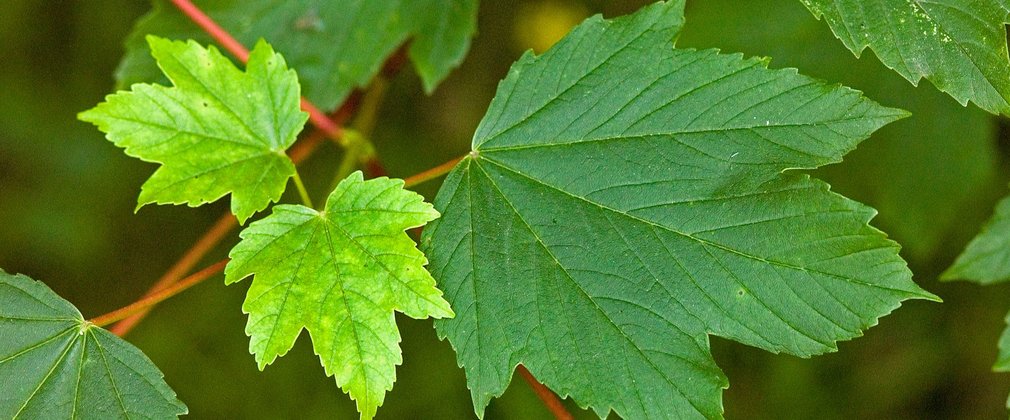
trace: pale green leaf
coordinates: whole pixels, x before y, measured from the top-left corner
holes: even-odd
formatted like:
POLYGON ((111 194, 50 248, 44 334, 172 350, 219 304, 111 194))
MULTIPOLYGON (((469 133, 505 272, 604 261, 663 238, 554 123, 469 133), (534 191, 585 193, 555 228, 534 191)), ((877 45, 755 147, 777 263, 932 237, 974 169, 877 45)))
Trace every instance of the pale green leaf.
POLYGON ((846 47, 858 56, 867 47, 871 48, 884 64, 893 69, 915 85, 924 76, 941 90, 948 93, 963 105, 970 101, 991 113, 1010 113, 1010 59, 1008 53, 1005 24, 1010 23, 1010 0, 799 0, 818 18, 823 17, 836 35, 846 47))
POLYGON ((246 72, 240 71, 214 47, 204 48, 194 42, 174 42, 152 36, 148 38, 153 55, 174 87, 136 83, 130 90, 109 95, 104 102, 78 116, 82 120, 93 123, 130 156, 162 164, 143 186, 139 199, 139 206, 150 203, 185 203, 195 206, 214 201, 231 192, 231 209, 241 222, 281 197, 288 179, 295 174, 295 167, 284 152, 295 140, 308 117, 300 108, 299 84, 294 71, 288 69, 283 58, 264 42, 258 43, 249 58, 246 72))
MULTIPOLYGON (((334 109, 356 87, 364 86, 380 69, 384 60, 406 41, 411 40, 408 53, 429 93, 463 60, 476 29, 477 0, 296 0, 288 1, 266 0, 203 0, 194 2, 241 42, 248 45, 263 37, 285 56, 292 68, 297 70, 306 96, 323 109, 334 109)), ((149 56, 143 38, 149 34, 178 39, 196 39, 202 42, 211 42, 210 38, 166 0, 155 0, 152 12, 140 20, 127 42, 127 52, 117 71, 117 78, 122 86, 137 82, 153 82, 161 76, 149 56)))
POLYGON ((303 328, 308 331, 327 374, 335 376, 336 382, 356 400, 362 418, 372 418, 395 380, 395 365, 401 364, 400 339, 394 317, 394 309, 414 318, 450 317, 454 314, 424 267, 427 261, 404 230, 421 226, 439 216, 420 195, 402 189, 403 181, 384 178, 364 181, 361 172, 356 172, 340 183, 330 196, 323 212, 296 205, 275 205, 272 215, 253 223, 241 233, 242 241, 229 253, 232 259, 226 269, 226 282, 230 284, 255 275, 242 310, 250 315, 246 331, 251 336, 250 351, 254 353, 261 369, 289 351, 303 328))
POLYGON ((856 337, 907 298, 936 298, 915 285, 895 243, 867 224, 875 211, 831 192, 825 183, 786 170, 834 163, 879 127, 907 114, 877 105, 851 89, 827 85, 789 70, 768 70, 764 61, 671 46, 682 24, 683 0, 648 6, 632 16, 609 21, 592 17, 541 57, 527 54, 509 71, 473 139, 473 152, 449 174, 434 204, 444 216, 426 228, 422 243, 432 263, 430 268, 458 314, 454 320, 436 322, 439 333, 451 341, 465 370, 478 415, 492 397, 504 393, 516 364, 522 364, 547 386, 604 416, 611 410, 626 418, 721 417, 721 391, 728 382, 710 355, 708 333, 758 347, 805 357, 835 350, 837 341, 856 337))
POLYGON ((9 419, 114 419, 147 418, 156 419, 175 418, 189 411, 164 381, 162 373, 140 350, 112 334, 87 322, 74 306, 57 295, 45 285, 22 275, 11 275, 0 271, 0 418, 9 419))

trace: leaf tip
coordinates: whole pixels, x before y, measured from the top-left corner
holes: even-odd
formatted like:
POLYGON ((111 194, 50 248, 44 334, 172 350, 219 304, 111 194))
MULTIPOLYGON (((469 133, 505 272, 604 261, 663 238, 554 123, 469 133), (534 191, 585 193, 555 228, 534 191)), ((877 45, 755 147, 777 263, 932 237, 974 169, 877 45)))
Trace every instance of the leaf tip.
POLYGON ((148 204, 152 203, 154 201, 147 200, 149 201, 145 201, 139 198, 138 202, 133 211, 134 214, 137 214, 142 208, 148 204))
MULTIPOLYGON (((162 61, 160 56, 163 52, 167 52, 173 48, 186 47, 187 42, 169 39, 152 34, 146 34, 145 39, 149 47, 152 57, 154 57, 156 61, 162 61)), ((200 49, 204 48, 192 40, 188 41, 200 49)))
POLYGON ((264 39, 265 38, 259 37, 255 43, 252 51, 265 50, 272 54, 275 52, 271 44, 264 39))
POLYGON ((942 282, 950 282, 957 281, 966 280, 965 277, 961 271, 960 265, 956 262, 951 266, 949 267, 939 275, 938 279, 942 282))
POLYGON ((144 38, 150 48, 155 48, 155 46, 161 46, 167 43, 172 43, 168 39, 152 34, 147 34, 144 38))
POLYGON ((885 107, 886 110, 890 112, 893 118, 892 122, 903 119, 912 117, 913 113, 910 111, 901 108, 885 107))
POLYGON ((78 112, 75 117, 80 121, 95 124, 95 119, 97 115, 98 106, 96 106, 86 110, 78 112))
MULTIPOLYGON (((253 343, 251 341, 249 351, 253 355, 257 365, 257 369, 262 372, 265 371, 265 368, 274 362, 278 356, 276 353, 268 354, 266 349, 258 351, 253 347, 253 343)), ((247 334, 251 336, 251 332, 247 330, 247 334)))
POLYGON ((239 272, 239 263, 236 262, 237 258, 236 253, 238 246, 231 249, 228 256, 229 260, 224 269, 224 281, 225 285, 230 285, 240 281, 247 276, 243 273, 239 272))
POLYGON ((914 293, 912 299, 924 300, 936 303, 943 303, 943 300, 939 296, 919 287, 918 290, 913 291, 914 293))
MULTIPOLYGON (((251 211, 237 210, 233 207, 232 212, 236 218, 240 226, 244 226, 246 221, 250 218, 255 211, 251 211)), ((233 201, 234 204, 234 198, 233 201)))
POLYGON ((437 304, 433 305, 428 315, 432 318, 439 319, 450 319, 455 318, 456 314, 452 309, 450 304, 442 296, 438 296, 437 304))

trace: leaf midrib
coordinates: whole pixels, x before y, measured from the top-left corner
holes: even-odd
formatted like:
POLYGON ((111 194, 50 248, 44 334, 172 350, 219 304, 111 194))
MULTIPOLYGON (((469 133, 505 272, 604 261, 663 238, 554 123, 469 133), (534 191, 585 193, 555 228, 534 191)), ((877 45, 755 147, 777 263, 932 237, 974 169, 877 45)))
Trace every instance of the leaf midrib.
MULTIPOLYGON (((772 314, 780 320, 790 329, 813 342, 816 343, 825 348, 831 348, 833 347, 831 342, 822 338, 815 337, 810 333, 799 328, 792 322, 781 315, 775 310, 767 305, 767 303, 759 299, 756 301, 763 306, 768 312, 772 314)), ((774 343, 772 339, 761 334, 731 316, 728 310, 721 305, 713 298, 709 296, 709 300, 724 313, 725 313, 728 318, 733 320, 742 327, 748 330, 763 340, 768 343, 774 343)), ((630 216, 634 220, 640 220, 644 223, 648 224, 653 229, 659 228, 681 234, 693 239, 694 237, 688 234, 679 232, 670 228, 665 228, 664 226, 649 222, 621 211, 610 209, 605 206, 597 204, 599 207, 610 210, 613 214, 630 216)), ((825 316, 815 309, 813 311, 842 330, 851 335, 856 333, 840 325, 836 322, 825 316)), ((696 238, 710 256, 722 266, 722 262, 709 251, 705 246, 709 242, 699 238, 696 238)), ((683 271, 692 279, 699 289, 701 289, 701 287, 686 268, 678 260, 678 264, 683 271)), ((749 290, 739 279, 734 277, 737 284, 749 290)), ((595 203, 587 199, 583 199, 582 201, 590 203, 595 203)), ((561 191, 561 190, 553 186, 552 189, 561 191)), ((721 248, 717 245, 713 245, 716 249, 721 248)), ((533 178, 524 175, 528 180, 533 178)), ((512 204, 506 198, 506 200, 511 206, 512 204)), ((516 215, 520 214, 516 208, 516 215)), ((567 195, 575 197, 572 193, 567 195)), ((802 271, 808 275, 810 272, 802 271)), ((812 306, 807 302, 803 302, 810 306, 812 306)), ((497 187, 493 180, 491 182, 497 187)), ((613 224, 608 217, 607 220, 613 224)), ((502 192, 503 199, 505 196, 502 192)), ((518 172, 511 170, 510 172, 518 172)), ((490 180, 490 176, 486 178, 490 180)), ((630 247, 630 243, 626 245, 630 247)), ((725 248, 729 247, 721 247, 725 248)))
MULTIPOLYGON (((432 307, 438 307, 439 302, 419 293, 410 286, 408 282, 400 278, 396 271, 390 268, 376 255, 358 241, 341 225, 339 220, 332 220, 327 217, 325 224, 337 231, 349 242, 353 244, 358 250, 366 255, 372 261, 382 267, 382 270, 386 272, 390 278, 401 284, 403 289, 420 298, 432 305, 432 307)), ((372 232, 366 236, 376 236, 395 241, 400 238, 394 237, 398 234, 391 235, 379 232, 372 232)), ((335 251, 331 246, 331 257, 335 260, 337 260, 335 251)), ((393 309, 400 311, 397 304, 393 304, 393 309)), ((346 211, 337 211, 334 213, 346 213, 346 211)), ((432 316, 430 308, 429 309, 427 315, 432 316)), ((404 232, 399 234, 406 235, 404 232)), ((405 256, 400 253, 399 256, 405 256)))
POLYGON ((806 268, 775 260, 770 260, 735 249, 727 245, 696 237, 690 234, 619 210, 571 193, 560 188, 546 183, 521 172, 482 154, 481 159, 544 187, 574 199, 597 207, 602 210, 618 214, 631 219, 636 222, 641 223, 667 231, 697 242, 703 245, 708 245, 721 250, 744 257, 748 259, 793 270, 818 274, 841 281, 905 295, 912 294, 912 292, 888 287, 842 276, 842 275, 806 268))
POLYGON ((588 293, 575 279, 561 263, 557 257, 535 231, 522 216, 518 209, 514 207, 505 194, 483 169, 477 164, 475 166, 481 171, 502 198, 534 237, 537 242, 552 259, 566 277, 578 290, 603 316, 618 333, 623 338, 632 346, 647 363, 654 370, 682 396, 693 408, 698 413, 705 417, 705 414, 690 397, 681 390, 679 385, 671 380, 651 359, 642 348, 615 323, 606 310, 603 309, 593 296, 588 293))
MULTIPOLYGON (((12 420, 16 420, 29 405, 32 400, 37 396, 39 392, 52 376, 57 369, 63 362, 67 355, 74 346, 77 340, 72 338, 63 350, 63 351, 53 364, 53 365, 37 386, 28 397, 18 411, 13 415, 12 420)), ((47 341, 52 341, 68 333, 73 334, 74 327, 62 332, 58 335, 47 341)), ((39 348, 41 346, 36 346, 31 349, 39 348)))
MULTIPOLYGON (((569 139, 560 139, 547 143, 542 143, 506 146, 491 147, 484 149, 475 149, 475 151, 484 153, 499 151, 512 151, 532 149, 572 146, 612 141, 635 140, 657 137, 673 137, 684 135, 719 133, 731 131, 749 131, 754 132, 769 129, 798 128, 822 127, 830 129, 832 125, 883 118, 894 118, 894 115, 882 115, 874 117, 860 116, 813 123, 788 123, 782 124, 708 128, 650 133, 627 134, 623 133, 609 136, 569 139)), ((773 144, 798 153, 815 156, 822 159, 831 160, 838 160, 832 156, 816 155, 808 151, 803 151, 778 143, 773 144)))
MULTIPOLYGON (((175 53, 170 53, 171 57, 179 63, 179 67, 185 70, 188 75, 201 86, 208 95, 231 115, 245 130, 251 137, 261 140, 262 144, 267 147, 276 146, 270 138, 262 136, 253 129, 246 120, 225 101, 201 78, 196 76, 186 64, 184 60, 179 59, 175 53)), ((241 80, 240 84, 247 85, 250 80, 248 69, 241 71, 219 53, 215 57, 227 61, 226 66, 219 62, 215 62, 215 66, 221 66, 225 72, 233 72, 232 77, 241 80)), ((184 94, 188 89, 173 86, 184 94)), ((276 109, 271 109, 271 113, 276 113, 276 109)), ((210 54, 210 48, 206 52, 210 54)), ((167 75, 170 79, 172 75, 167 75)))

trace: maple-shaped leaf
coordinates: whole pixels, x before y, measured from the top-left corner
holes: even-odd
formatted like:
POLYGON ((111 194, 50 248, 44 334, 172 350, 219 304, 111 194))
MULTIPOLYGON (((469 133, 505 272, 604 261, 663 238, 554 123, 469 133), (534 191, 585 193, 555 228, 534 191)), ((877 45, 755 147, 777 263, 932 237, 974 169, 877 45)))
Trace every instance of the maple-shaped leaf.
POLYGON ((449 174, 434 204, 443 216, 425 229, 422 244, 431 262, 430 269, 458 314, 454 319, 435 322, 440 335, 450 340, 465 371, 477 413, 507 388, 516 364, 523 364, 548 387, 605 417, 612 410, 626 418, 716 418, 722 416, 721 391, 728 382, 710 355, 709 333, 763 349, 806 357, 836 350, 836 341, 854 338, 908 298, 936 298, 915 285, 895 243, 868 224, 875 211, 831 192, 825 183, 788 170, 816 167, 835 162, 878 128, 907 114, 880 106, 851 89, 825 84, 788 70, 768 70, 766 61, 672 47, 683 21, 683 0, 655 4, 618 20, 589 19, 543 55, 526 54, 509 70, 474 137, 470 154, 449 174))
POLYGON ((936 1, 914 0, 799 0, 819 19, 824 18, 836 36, 857 56, 867 47, 871 48, 885 65, 893 69, 915 85, 923 76, 931 81, 937 88, 949 94, 964 106, 970 100, 989 112, 1010 114, 1010 64, 1005 27, 1010 21, 1010 0, 958 0, 936 1))
MULTIPOLYGON (((263 37, 286 57, 292 68, 298 71, 306 97, 322 108, 329 110, 339 105, 354 88, 366 85, 381 68, 384 61, 401 45, 410 40, 408 53, 427 91, 431 92, 465 57, 476 29, 477 0, 202 0, 193 2, 242 43, 248 45, 263 37)), ((212 42, 209 37, 167 0, 155 0, 153 11, 140 20, 127 42, 127 52, 117 71, 117 78, 121 84, 156 81, 160 76, 149 56, 143 38, 149 34, 178 39, 196 39, 202 42, 212 42)))
POLYGON ((205 48, 194 42, 177 42, 151 36, 148 40, 153 56, 174 87, 136 83, 130 90, 109 95, 103 103, 78 115, 81 120, 93 123, 129 155, 145 161, 162 164, 142 187, 138 207, 150 203, 184 203, 195 206, 214 201, 230 193, 232 211, 241 222, 280 198, 290 177, 295 174, 295 166, 285 153, 303 127, 308 115, 300 110, 300 92, 296 74, 287 68, 284 59, 265 42, 259 42, 251 53, 244 73, 213 47, 205 48))
POLYGON ((308 331, 327 374, 335 376, 336 382, 356 400, 362 418, 372 418, 395 380, 395 367, 402 361, 394 311, 399 311, 413 318, 450 317, 454 314, 424 267, 427 261, 404 230, 421 226, 439 216, 420 195, 403 189, 403 181, 383 178, 364 181, 361 172, 356 172, 339 184, 329 197, 324 210, 318 211, 299 205, 277 205, 270 216, 255 222, 241 232, 242 241, 229 253, 232 259, 226 269, 226 284, 255 275, 242 310, 250 315, 246 331, 251 336, 250 350, 255 356, 261 369, 289 351, 303 328, 308 331))
POLYGON ((162 373, 140 350, 112 334, 86 321, 77 309, 42 283, 21 275, 11 275, 0 270, 0 419, 154 418, 175 418, 189 411, 164 381, 162 373))

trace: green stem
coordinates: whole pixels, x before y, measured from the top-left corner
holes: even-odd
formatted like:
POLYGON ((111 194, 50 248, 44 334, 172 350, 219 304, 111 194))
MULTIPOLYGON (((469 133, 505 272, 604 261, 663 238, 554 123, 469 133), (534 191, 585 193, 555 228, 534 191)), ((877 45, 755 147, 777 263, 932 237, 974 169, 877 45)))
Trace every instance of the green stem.
POLYGON ((294 174, 293 179, 303 204, 310 208, 315 208, 299 174, 296 169, 294 174))
POLYGON ((345 128, 343 134, 345 149, 345 153, 339 165, 330 189, 334 190, 339 183, 358 167, 377 160, 377 154, 370 138, 376 124, 380 106, 390 83, 380 74, 375 77, 362 98, 356 116, 350 126, 352 128, 345 128))
POLYGON ((343 157, 338 167, 330 187, 330 191, 334 190, 338 184, 352 172, 361 164, 375 157, 375 150, 372 144, 364 135, 357 131, 350 129, 345 129, 344 135, 348 142, 348 146, 345 149, 343 157))
POLYGON ((330 191, 334 190, 337 184, 357 168, 359 159, 358 154, 356 149, 350 148, 345 150, 342 160, 340 162, 330 187, 330 191))
POLYGON ((375 78, 364 95, 360 104, 359 111, 352 124, 355 129, 365 137, 370 137, 376 125, 378 116, 378 112, 390 82, 380 75, 375 78))

